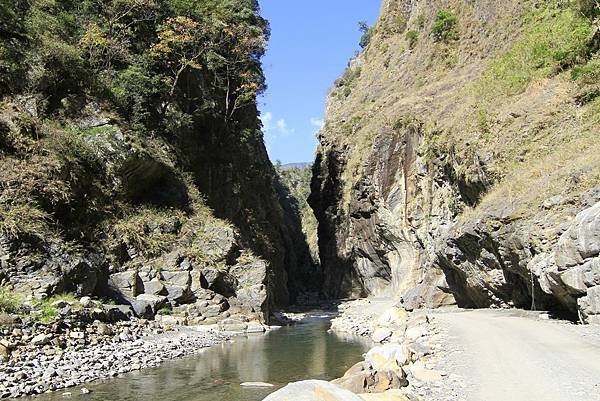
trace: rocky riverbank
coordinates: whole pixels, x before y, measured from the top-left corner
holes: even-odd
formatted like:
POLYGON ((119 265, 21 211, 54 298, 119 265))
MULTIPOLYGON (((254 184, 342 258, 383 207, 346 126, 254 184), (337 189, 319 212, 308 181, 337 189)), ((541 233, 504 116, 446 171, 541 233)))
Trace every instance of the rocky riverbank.
POLYGON ((250 332, 265 332, 268 327, 243 315, 224 314, 217 324, 206 324, 202 326, 188 326, 187 318, 181 316, 159 315, 153 320, 135 317, 132 306, 120 305, 104 305, 87 297, 77 301, 56 301, 48 306, 60 314, 53 319, 40 320, 35 309, 29 314, 4 315, 0 330, 0 398, 13 398, 69 388, 101 379, 107 379, 129 372, 158 366, 161 362, 198 353, 207 347, 227 341, 235 334, 250 332))
POLYGON ((370 339, 374 345, 364 356, 364 360, 349 369, 343 377, 328 383, 312 380, 294 383, 267 398, 268 401, 277 401, 282 400, 293 391, 299 399, 314 400, 321 390, 332 394, 333 400, 348 401, 370 400, 431 401, 463 400, 465 383, 457 374, 450 374, 446 362, 447 353, 452 351, 447 346, 448 333, 429 311, 421 310, 409 313, 388 299, 361 299, 340 304, 339 309, 341 314, 332 321, 332 331, 338 334, 356 336, 370 339))
POLYGON ((114 324, 101 323, 97 321, 86 327, 62 321, 51 327, 36 326, 28 328, 15 328, 9 333, 5 329, 1 348, 11 351, 5 362, 0 363, 0 398, 12 398, 73 387, 96 380, 114 377, 129 372, 157 366, 164 361, 194 354, 205 348, 228 340, 230 336, 213 329, 199 331, 191 328, 135 319, 114 324))

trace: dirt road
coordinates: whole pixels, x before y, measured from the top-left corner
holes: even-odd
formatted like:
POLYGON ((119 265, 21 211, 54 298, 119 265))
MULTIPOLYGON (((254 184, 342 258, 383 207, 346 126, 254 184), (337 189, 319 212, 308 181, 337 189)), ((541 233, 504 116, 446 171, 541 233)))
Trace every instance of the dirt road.
MULTIPOLYGON (((564 323, 558 323, 521 315, 517 312, 482 310, 478 311, 463 311, 435 314, 436 320, 448 329, 449 346, 454 348, 449 357, 453 370, 465 379, 467 386, 464 393, 468 401, 600 401, 600 345, 594 342, 594 335, 589 339, 582 335, 578 327, 564 323)), ((582 328, 593 334, 600 331, 598 326, 594 328, 582 328)))

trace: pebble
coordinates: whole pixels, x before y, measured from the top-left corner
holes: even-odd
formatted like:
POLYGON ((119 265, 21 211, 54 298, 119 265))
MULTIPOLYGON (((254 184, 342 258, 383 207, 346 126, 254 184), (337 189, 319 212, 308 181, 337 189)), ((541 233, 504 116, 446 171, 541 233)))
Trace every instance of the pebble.
MULTIPOLYGON (((230 337, 214 331, 198 331, 185 327, 180 327, 177 332, 165 328, 158 322, 133 319, 129 321, 110 324, 95 322, 86 326, 80 322, 72 322, 67 319, 54 326, 35 325, 6 330, 0 329, 0 339, 10 342, 12 351, 9 360, 0 364, 0 398, 14 398, 74 387, 96 380, 115 377, 121 374, 157 366, 163 361, 199 353, 206 347, 228 341, 230 337), (117 333, 114 337, 108 333, 117 333)), ((66 391, 61 396, 72 397, 74 392, 66 391)), ((84 387, 79 390, 83 394, 89 394, 90 390, 84 387)))

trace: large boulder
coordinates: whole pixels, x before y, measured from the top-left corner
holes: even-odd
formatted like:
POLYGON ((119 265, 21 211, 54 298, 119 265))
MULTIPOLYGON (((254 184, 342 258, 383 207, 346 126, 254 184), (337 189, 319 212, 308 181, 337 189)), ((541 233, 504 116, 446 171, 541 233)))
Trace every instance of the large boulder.
POLYGON ((229 274, 235 278, 237 283, 236 296, 241 305, 263 315, 264 320, 268 317, 268 293, 266 285, 268 270, 268 265, 266 261, 261 260, 257 260, 247 264, 240 264, 230 268, 229 274))
POLYGON ((129 320, 135 316, 135 314, 132 307, 128 305, 103 305, 102 307, 106 315, 107 321, 113 323, 120 321, 125 321, 129 320))
POLYGON ((63 263, 62 262, 60 267, 62 275, 62 279, 58 289, 57 287, 56 292, 75 293, 81 296, 86 295, 91 295, 94 291, 98 282, 99 273, 96 267, 100 262, 97 261, 101 258, 93 255, 92 260, 80 257, 70 258, 63 263))
POLYGON ((132 307, 137 317, 146 318, 150 319, 154 317, 158 311, 168 305, 168 298, 164 296, 153 295, 149 294, 139 294, 136 298, 132 303, 132 307))
POLYGON ((123 272, 117 273, 110 275, 108 282, 108 286, 111 293, 118 299, 130 301, 140 294, 143 289, 143 282, 135 270, 131 270, 123 272))
POLYGON ((166 289, 164 285, 161 281, 157 279, 152 279, 154 280, 147 281, 143 283, 144 293, 144 294, 155 295, 166 295, 167 293, 166 289))
POLYGON ((173 303, 178 304, 184 304, 192 302, 196 299, 191 289, 192 279, 191 274, 187 271, 162 271, 161 274, 162 281, 164 282, 168 299, 173 303))
POLYGON ((343 377, 332 382, 348 390, 358 393, 380 393, 392 389, 396 389, 407 386, 406 374, 402 367, 410 362, 410 355, 407 346, 387 344, 387 345, 376 347, 369 351, 365 357, 365 361, 357 364, 347 371, 343 377))
POLYGON ((397 371, 410 362, 410 353, 406 345, 390 344, 385 344, 385 345, 374 347, 365 355, 365 361, 370 368, 377 371, 392 370, 397 371))
POLYGON ((268 396, 262 401, 362 401, 362 399, 357 395, 334 384, 325 381, 315 380, 307 380, 288 384, 283 388, 268 396))
POLYGON ((213 267, 207 267, 202 270, 201 275, 205 288, 209 289, 224 296, 229 297, 234 296, 238 283, 235 277, 231 275, 224 269, 213 267))

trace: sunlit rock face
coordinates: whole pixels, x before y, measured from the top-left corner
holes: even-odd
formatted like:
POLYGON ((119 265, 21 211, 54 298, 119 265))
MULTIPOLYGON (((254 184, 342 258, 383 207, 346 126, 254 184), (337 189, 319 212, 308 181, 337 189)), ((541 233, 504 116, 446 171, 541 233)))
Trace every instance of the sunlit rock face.
POLYGON ((567 263, 561 253, 571 254, 588 240, 571 239, 574 231, 588 239, 598 223, 589 210, 600 200, 597 118, 592 104, 576 100, 593 89, 576 78, 575 65, 568 65, 564 74, 542 69, 539 62, 555 65, 557 58, 549 54, 530 54, 529 48, 546 47, 546 42, 569 39, 569 49, 562 55, 597 52, 597 38, 591 20, 575 6, 560 8, 548 1, 536 7, 517 1, 498 3, 384 0, 380 18, 364 51, 349 63, 346 73, 337 81, 328 98, 326 124, 319 134, 320 144, 313 170, 311 202, 319 223, 319 247, 324 276, 324 292, 333 297, 394 296, 408 309, 456 304, 466 307, 514 306, 521 308, 549 309, 591 321, 597 308, 594 247, 567 263), (516 61, 525 59, 532 61, 526 67, 516 61), (570 36, 576 26, 582 36, 570 36), (590 233, 581 234, 582 223, 590 233), (533 14, 540 17, 534 21, 527 17, 533 14))

